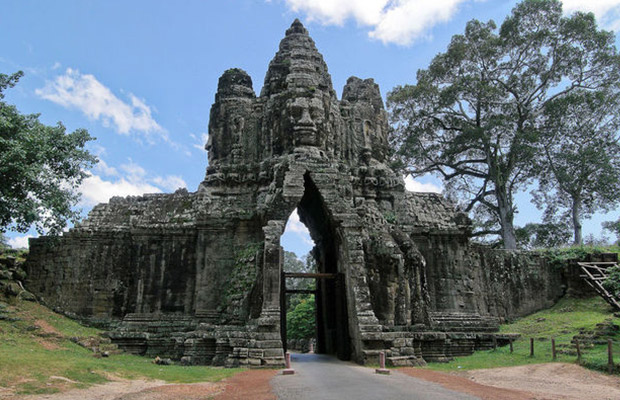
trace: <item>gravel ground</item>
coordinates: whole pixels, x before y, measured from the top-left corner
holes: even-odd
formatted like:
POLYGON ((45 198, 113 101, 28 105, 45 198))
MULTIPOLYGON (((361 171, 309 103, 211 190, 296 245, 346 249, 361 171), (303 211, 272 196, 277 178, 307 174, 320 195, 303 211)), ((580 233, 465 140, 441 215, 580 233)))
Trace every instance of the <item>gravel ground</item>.
POLYGON ((613 400, 620 399, 620 377, 612 376, 589 370, 575 364, 557 363, 547 363, 514 367, 467 371, 458 374, 478 384, 488 385, 511 389, 524 389, 537 394, 541 398, 553 400, 613 400))

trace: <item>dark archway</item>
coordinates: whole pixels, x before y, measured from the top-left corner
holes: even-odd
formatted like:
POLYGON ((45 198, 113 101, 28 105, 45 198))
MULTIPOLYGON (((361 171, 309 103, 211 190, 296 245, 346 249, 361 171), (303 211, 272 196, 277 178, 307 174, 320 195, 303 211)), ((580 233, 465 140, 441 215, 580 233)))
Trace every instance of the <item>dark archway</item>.
MULTIPOLYGON (((345 283, 339 267, 339 247, 341 243, 323 200, 318 189, 312 180, 308 172, 304 176, 304 194, 297 207, 300 219, 308 228, 315 245, 312 251, 312 255, 316 262, 318 272, 313 274, 306 274, 307 279, 316 279, 315 301, 316 305, 316 332, 317 346, 315 351, 319 353, 336 355, 340 360, 349 360, 351 356, 351 351, 346 299, 345 283)), ((282 275, 281 303, 282 341, 286 344, 286 306, 285 271, 282 275)))

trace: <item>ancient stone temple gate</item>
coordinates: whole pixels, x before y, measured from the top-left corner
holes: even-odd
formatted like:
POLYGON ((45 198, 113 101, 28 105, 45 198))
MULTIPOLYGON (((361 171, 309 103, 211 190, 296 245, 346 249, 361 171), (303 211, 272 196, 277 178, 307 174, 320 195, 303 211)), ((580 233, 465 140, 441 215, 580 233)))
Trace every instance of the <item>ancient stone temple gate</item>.
POLYGON ((84 222, 59 239, 42 238, 31 241, 27 284, 44 302, 70 315, 107 326, 111 338, 123 348, 136 353, 170 357, 192 363, 224 365, 283 365, 280 311, 282 252, 280 241, 287 219, 296 207, 316 244, 313 252, 320 272, 340 277, 320 283, 317 295, 319 350, 363 363, 376 360, 379 351, 386 351, 391 364, 408 365, 470 353, 475 349, 491 346, 499 319, 521 315, 552 303, 562 292, 545 262, 533 256, 479 249, 468 244, 469 219, 456 211, 438 195, 405 191, 403 178, 388 167, 387 119, 379 89, 373 81, 350 77, 338 101, 325 63, 301 22, 293 22, 269 66, 260 96, 254 93, 251 79, 243 70, 231 69, 222 74, 210 115, 207 172, 197 191, 112 199, 95 207, 84 222))

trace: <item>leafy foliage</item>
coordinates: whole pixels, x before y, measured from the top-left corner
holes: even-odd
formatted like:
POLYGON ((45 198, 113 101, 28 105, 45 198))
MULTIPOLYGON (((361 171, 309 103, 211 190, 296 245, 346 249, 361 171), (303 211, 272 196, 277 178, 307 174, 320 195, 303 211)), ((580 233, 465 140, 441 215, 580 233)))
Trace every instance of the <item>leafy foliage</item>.
POLYGON ((307 295, 307 297, 303 299, 296 305, 292 311, 287 313, 287 339, 309 339, 315 337, 316 314, 315 299, 315 295, 307 295))
MULTIPOLYGON (((48 230, 52 235, 60 232, 68 220, 75 220, 80 213, 72 208, 79 200, 78 186, 87 175, 86 170, 96 162, 96 158, 84 148, 86 143, 94 139, 82 128, 68 134, 60 121, 56 126, 46 126, 39 121, 37 114, 23 115, 13 106, 0 101, 0 232, 9 229, 25 233, 34 224, 40 233, 48 230)), ((11 75, 0 74, 0 100, 4 98, 4 91, 14 86, 24 73, 19 72, 11 75)))
MULTIPOLYGON (((289 294, 288 297, 286 320, 287 320, 287 339, 307 339, 315 337, 315 316, 316 312, 315 301, 315 296, 311 294, 289 294)), ((294 252, 284 251, 283 270, 287 272, 299 272, 304 273, 317 272, 316 262, 314 258, 310 253, 303 257, 300 261, 294 252)), ((286 285, 288 289, 315 289, 316 283, 314 279, 292 278, 287 278, 286 285)))
POLYGON ((604 89, 617 82, 620 75, 620 65, 612 33, 598 30, 592 14, 576 13, 569 17, 563 17, 561 3, 555 0, 525 0, 516 6, 498 30, 493 20, 486 23, 475 20, 468 22, 464 34, 453 36, 447 51, 436 56, 427 69, 417 71, 417 84, 396 87, 388 96, 388 105, 395 128, 392 141, 397 147, 397 155, 408 168, 408 172, 416 176, 434 172, 444 178, 449 198, 461 198, 463 210, 470 211, 479 206, 478 214, 491 216, 489 226, 479 234, 500 233, 505 248, 517 248, 513 223, 515 209, 513 194, 530 183, 537 173, 534 161, 539 153, 544 112, 549 104, 579 90, 583 93, 604 89))
POLYGON ((617 239, 618 240, 620 244, 620 219, 619 219, 615 221, 607 221, 602 223, 602 225, 604 229, 609 231, 616 235, 617 239))
POLYGON ((571 247, 553 248, 541 250, 540 253, 548 259, 551 265, 558 267, 563 267, 566 263, 567 260, 585 260, 590 254, 613 253, 620 253, 620 247, 616 246, 569 246, 571 247))
POLYGON ((262 253, 264 242, 247 243, 245 246, 237 249, 233 266, 229 276, 223 287, 223 293, 218 310, 224 313, 224 317, 227 321, 231 320, 237 322, 245 320, 250 312, 249 300, 253 288, 256 282, 257 271, 256 264, 257 257, 262 253))
MULTIPOLYGON (((297 257, 297 256, 294 252, 286 251, 286 249, 283 253, 283 271, 288 272, 299 272, 297 273, 307 272, 305 263, 297 257)), ((307 289, 308 280, 304 279, 299 279, 289 278, 287 281, 287 288, 292 289, 307 289)))
POLYGON ((589 91, 580 89, 549 102, 545 105, 543 127, 541 134, 544 151, 539 160, 539 187, 535 194, 535 201, 540 206, 546 206, 546 215, 552 215, 564 210, 563 218, 572 222, 575 244, 582 244, 581 222, 583 218, 588 218, 595 212, 601 210, 607 211, 619 203, 620 179, 620 134, 620 93, 616 87, 607 90, 589 91))
MULTIPOLYGON (((317 272, 315 258, 310 254, 308 254, 301 259, 303 260, 298 259, 295 253, 287 251, 284 251, 283 264, 283 270, 287 272, 300 272, 302 273, 317 272)), ((316 283, 314 279, 294 278, 287 278, 286 285, 288 289, 299 289, 306 290, 315 289, 316 283)), ((302 300, 307 299, 309 295, 305 294, 289 294, 288 297, 287 312, 292 312, 295 308, 302 300)))
POLYGON ((519 248, 525 249, 544 248, 553 248, 563 246, 569 242, 571 235, 570 231, 567 225, 563 223, 553 222, 547 223, 530 223, 522 227, 516 229, 516 235, 519 248))

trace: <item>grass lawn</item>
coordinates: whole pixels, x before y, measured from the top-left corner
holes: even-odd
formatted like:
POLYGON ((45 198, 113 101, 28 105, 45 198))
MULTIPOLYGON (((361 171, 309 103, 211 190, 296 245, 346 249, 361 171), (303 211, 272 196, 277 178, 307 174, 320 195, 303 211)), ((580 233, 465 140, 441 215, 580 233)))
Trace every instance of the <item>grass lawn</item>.
MULTIPOLYGON (((557 362, 576 362, 577 358, 575 348, 570 343, 573 337, 581 332, 597 332, 597 324, 605 322, 620 325, 620 318, 613 317, 613 310, 600 298, 579 299, 564 298, 551 308, 531 315, 501 326, 500 332, 521 334, 521 338, 514 342, 514 351, 511 355, 508 346, 499 348, 495 351, 479 351, 468 357, 458 357, 448 363, 429 363, 428 368, 443 371, 451 371, 511 366, 552 362, 551 338, 556 338, 557 362), (530 338, 534 338, 535 352, 534 357, 530 357, 530 338)), ((582 349, 582 366, 603 371, 607 371, 607 339, 614 339, 613 349, 616 363, 620 363, 620 332, 599 327, 597 340, 602 343, 582 349)))
POLYGON ((112 355, 108 358, 95 358, 92 352, 72 342, 69 338, 96 336, 102 331, 93 328, 85 327, 42 306, 35 303, 0 298, 0 386, 16 388, 18 394, 51 393, 73 387, 86 387, 93 384, 106 382, 111 376, 126 378, 159 379, 167 382, 188 383, 221 380, 242 370, 200 366, 163 366, 152 363, 150 359, 126 354, 112 355))

